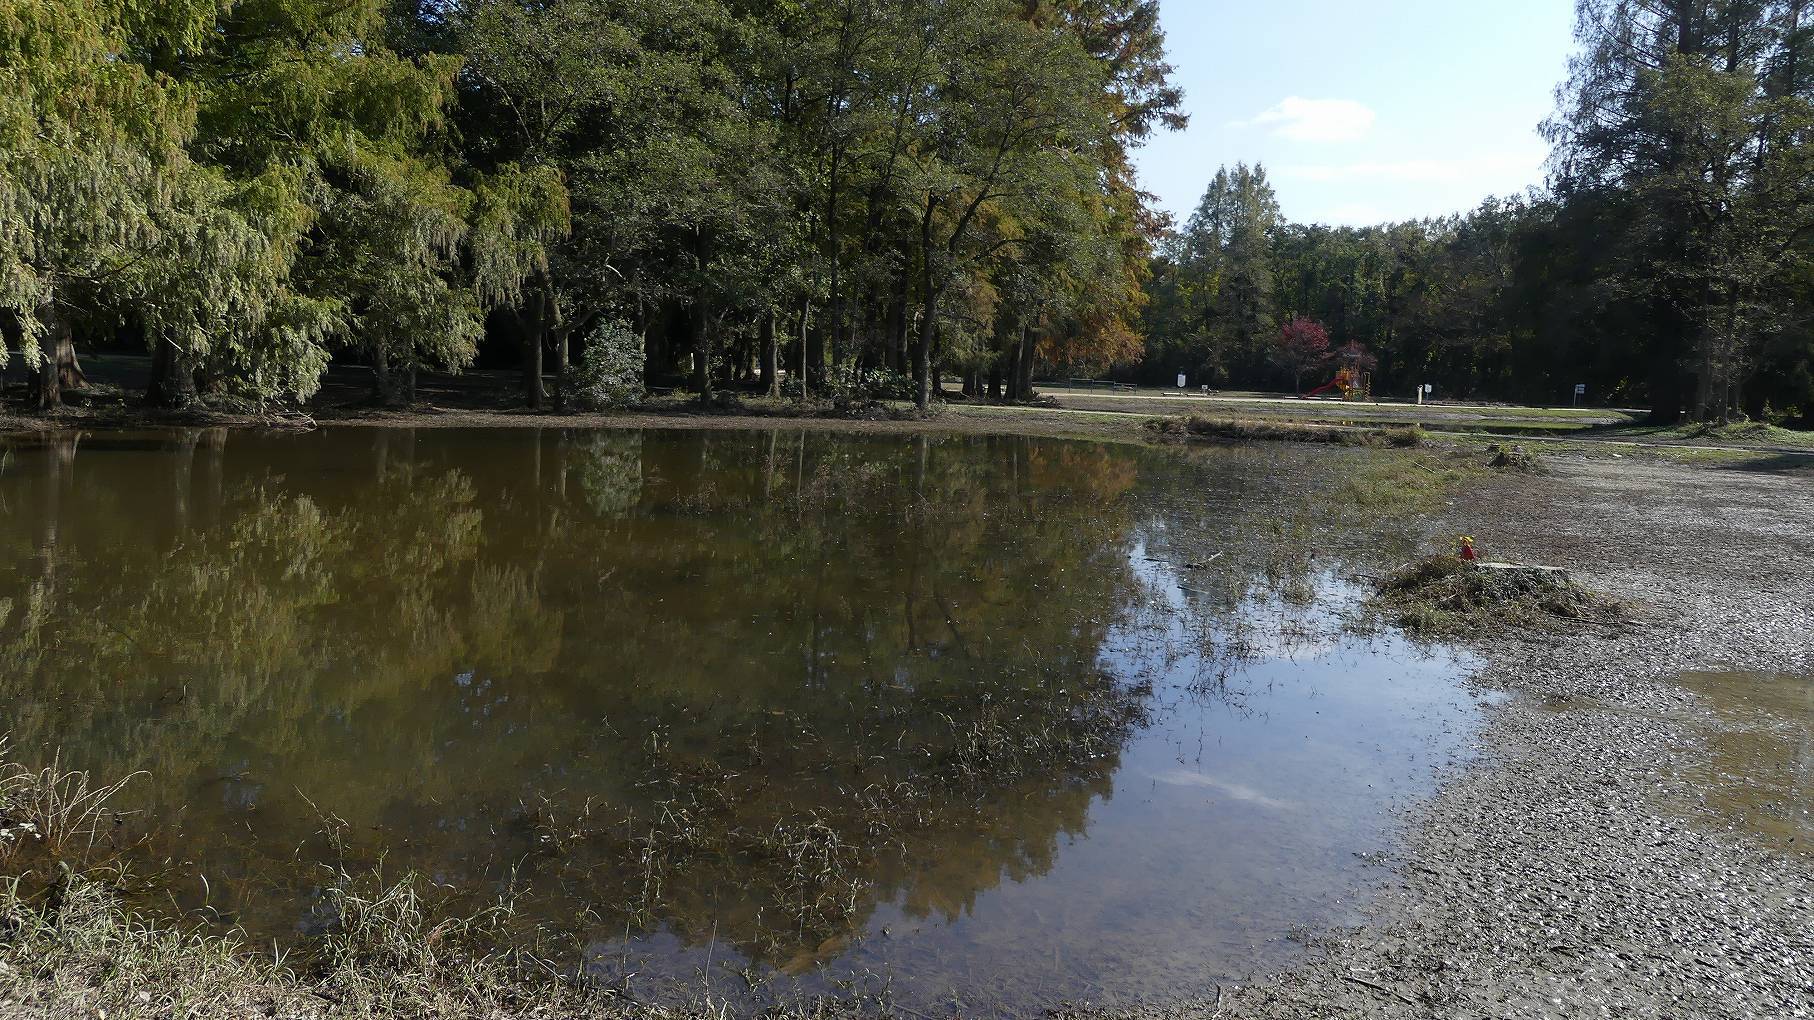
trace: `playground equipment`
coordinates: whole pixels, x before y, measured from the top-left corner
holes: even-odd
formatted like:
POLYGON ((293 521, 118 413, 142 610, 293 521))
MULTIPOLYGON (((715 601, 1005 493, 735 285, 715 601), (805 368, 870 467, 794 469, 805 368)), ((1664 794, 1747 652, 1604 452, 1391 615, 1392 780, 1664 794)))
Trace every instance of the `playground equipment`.
POLYGON ((1340 399, 1347 400, 1364 399, 1370 390, 1370 381, 1366 374, 1344 366, 1331 382, 1300 395, 1300 399, 1311 399, 1333 390, 1340 390, 1340 399))

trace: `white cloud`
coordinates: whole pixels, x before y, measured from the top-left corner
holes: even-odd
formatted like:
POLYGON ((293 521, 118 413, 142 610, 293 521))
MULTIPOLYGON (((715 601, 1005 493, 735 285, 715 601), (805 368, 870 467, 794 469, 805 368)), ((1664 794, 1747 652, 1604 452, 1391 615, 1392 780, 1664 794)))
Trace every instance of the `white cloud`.
POLYGON ((1489 190, 1511 187, 1515 189, 1539 182, 1546 152, 1540 145, 1521 152, 1507 152, 1452 158, 1432 158, 1389 161, 1366 161, 1341 164, 1292 165, 1281 168, 1281 175, 1316 182, 1383 181, 1420 184, 1482 184, 1489 190))
POLYGON ((1343 99, 1308 99, 1296 96, 1287 98, 1248 121, 1233 123, 1232 127, 1272 127, 1272 136, 1306 142, 1340 142, 1355 141, 1367 135, 1377 118, 1372 109, 1356 101, 1343 99))
POLYGON ((1200 788, 1218 791, 1230 799, 1277 811, 1291 810, 1297 806, 1290 802, 1274 798, 1250 786, 1183 769, 1174 769, 1150 775, 1153 780, 1164 785, 1200 788))

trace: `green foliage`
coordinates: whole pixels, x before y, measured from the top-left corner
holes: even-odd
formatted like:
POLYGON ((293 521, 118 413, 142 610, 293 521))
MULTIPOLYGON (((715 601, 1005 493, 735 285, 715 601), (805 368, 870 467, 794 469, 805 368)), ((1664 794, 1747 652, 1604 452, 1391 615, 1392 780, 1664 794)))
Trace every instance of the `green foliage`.
POLYGON ((1154 264, 1153 301, 1146 312, 1148 378, 1162 380, 1181 370, 1241 387, 1284 386, 1292 377, 1257 358, 1245 339, 1270 310, 1327 322, 1337 346, 1357 341, 1380 355, 1374 391, 1400 398, 1429 382, 1439 398, 1507 399, 1565 405, 1583 382, 1592 401, 1625 406, 1648 403, 1663 421, 1687 411, 1700 418, 1759 417, 1766 405, 1814 407, 1814 153, 1814 61, 1808 51, 1814 14, 1805 2, 1641 4, 1620 0, 1588 0, 1580 5, 1579 52, 1546 133, 1554 146, 1550 193, 1488 202, 1466 215, 1357 228, 1284 223, 1265 189, 1242 189, 1243 167, 1218 174, 1198 212, 1154 264))
POLYGON ((337 353, 371 363, 384 390, 408 383, 417 367, 460 369, 489 337, 519 341, 535 401, 543 351, 564 351, 572 328, 612 309, 636 309, 658 372, 691 360, 701 387, 753 358, 747 339, 772 325, 818 384, 831 364, 903 367, 903 347, 923 347, 922 363, 1030 370, 1033 348, 1064 364, 1116 364, 1139 354, 1130 324, 1143 300, 1149 232, 1127 153, 1158 127, 1182 124, 1153 0, 1070 2, 804 0, 773 8, 722 0, 465 0, 433 5, 361 0, 331 6, 293 0, 3 0, 0 24, 0 333, 31 364, 74 359, 73 345, 140 336, 159 357, 154 393, 203 389, 261 400, 307 399, 337 353))
POLYGON ((600 409, 622 408, 637 403, 643 396, 644 347, 642 339, 628 323, 614 318, 600 321, 588 336, 583 353, 570 379, 573 399, 582 406, 600 409))

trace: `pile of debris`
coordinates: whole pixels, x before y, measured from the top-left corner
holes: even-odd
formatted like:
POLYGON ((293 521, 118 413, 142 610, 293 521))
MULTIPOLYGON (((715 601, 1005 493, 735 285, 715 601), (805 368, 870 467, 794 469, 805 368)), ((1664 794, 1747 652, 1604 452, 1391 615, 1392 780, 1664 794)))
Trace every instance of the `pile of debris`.
POLYGON ((1464 560, 1461 556, 1437 555, 1415 562, 1389 575, 1381 584, 1378 600, 1403 628, 1416 632, 1449 634, 1476 632, 1496 627, 1539 627, 1559 621, 1613 624, 1627 618, 1623 607, 1582 587, 1562 568, 1464 560))
POLYGON ((1536 454, 1527 450, 1521 445, 1503 446, 1496 444, 1488 448, 1493 457, 1489 462, 1489 466, 1496 469, 1526 472, 1540 472, 1542 468, 1541 460, 1536 454))

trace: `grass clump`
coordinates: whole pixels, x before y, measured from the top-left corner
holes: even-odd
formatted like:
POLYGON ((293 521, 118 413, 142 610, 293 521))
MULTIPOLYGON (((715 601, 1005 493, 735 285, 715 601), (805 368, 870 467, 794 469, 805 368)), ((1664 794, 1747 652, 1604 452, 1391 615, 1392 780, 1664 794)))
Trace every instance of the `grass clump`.
POLYGON ((35 851, 66 859, 81 859, 91 852, 104 833, 117 825, 121 817, 109 807, 109 801, 138 775, 130 775, 114 784, 96 784, 85 771, 63 769, 60 759, 41 769, 31 769, 9 760, 7 743, 0 738, 0 862, 16 853, 35 851))
POLYGON ((1624 618, 1623 608, 1583 587, 1561 570, 1472 563, 1451 555, 1436 555, 1414 562, 1390 574, 1381 584, 1377 601, 1406 631, 1456 637, 1511 628, 1540 628, 1560 622, 1614 623, 1624 618))
POLYGON ((1409 448, 1422 445, 1427 437, 1421 427, 1366 428, 1247 419, 1215 418, 1193 415, 1185 417, 1162 418, 1149 421, 1146 426, 1158 438, 1171 441, 1214 440, 1243 442, 1266 441, 1327 444, 1344 446, 1409 448))
POLYGON ((172 1017, 219 1020, 249 1017, 327 1018, 613 1017, 670 1015, 636 1010, 631 1002, 524 951, 485 951, 509 913, 501 906, 469 918, 437 917, 424 900, 424 884, 412 875, 389 887, 340 875, 326 892, 336 916, 330 930, 290 957, 258 951, 235 932, 210 935, 197 926, 159 922, 125 904, 119 891, 125 875, 103 871, 84 873, 64 868, 58 881, 41 893, 26 894, 17 879, 0 885, 0 1015, 159 1020, 172 1017))
POLYGON ((1488 465, 1494 469, 1530 473, 1542 472, 1542 463, 1539 456, 1520 445, 1502 446, 1495 444, 1488 448, 1492 456, 1488 465))

